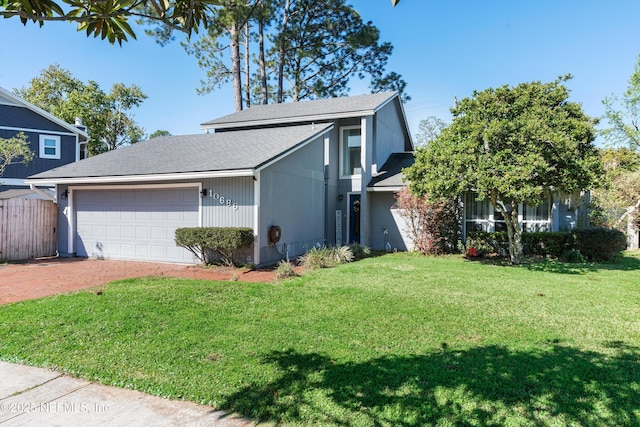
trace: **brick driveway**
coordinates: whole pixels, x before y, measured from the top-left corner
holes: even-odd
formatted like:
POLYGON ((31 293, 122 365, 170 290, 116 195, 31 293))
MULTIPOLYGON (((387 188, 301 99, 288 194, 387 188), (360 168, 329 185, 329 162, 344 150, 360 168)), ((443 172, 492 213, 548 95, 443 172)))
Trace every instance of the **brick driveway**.
POLYGON ((269 282, 275 279, 273 271, 267 270, 253 270, 249 271, 226 268, 204 268, 197 266, 163 263, 91 259, 83 258, 51 258, 53 259, 34 260, 21 263, 0 264, 0 304, 35 298, 100 286, 112 281, 136 277, 157 276, 178 277, 208 280, 235 280, 250 282, 269 282))

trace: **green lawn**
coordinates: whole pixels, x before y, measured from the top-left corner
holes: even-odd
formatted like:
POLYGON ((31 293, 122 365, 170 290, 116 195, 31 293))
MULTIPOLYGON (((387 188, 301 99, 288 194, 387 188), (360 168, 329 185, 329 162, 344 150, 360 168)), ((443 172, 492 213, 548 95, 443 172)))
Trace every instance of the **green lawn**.
POLYGON ((99 292, 83 292, 0 306, 0 359, 58 369, 89 380, 207 404, 260 420, 287 425, 421 426, 426 425, 640 425, 640 253, 629 253, 619 264, 565 264, 549 261, 514 267, 465 260, 459 257, 427 258, 409 254, 389 254, 329 269, 310 272, 301 277, 276 284, 198 281, 162 278, 137 279, 112 283, 99 292))

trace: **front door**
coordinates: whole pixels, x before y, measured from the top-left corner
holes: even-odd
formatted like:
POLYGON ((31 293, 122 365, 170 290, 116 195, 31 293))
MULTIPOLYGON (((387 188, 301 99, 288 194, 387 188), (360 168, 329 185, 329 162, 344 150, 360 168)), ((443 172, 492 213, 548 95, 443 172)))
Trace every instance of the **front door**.
POLYGON ((361 198, 360 194, 349 194, 349 230, 348 243, 360 243, 360 228, 361 198))

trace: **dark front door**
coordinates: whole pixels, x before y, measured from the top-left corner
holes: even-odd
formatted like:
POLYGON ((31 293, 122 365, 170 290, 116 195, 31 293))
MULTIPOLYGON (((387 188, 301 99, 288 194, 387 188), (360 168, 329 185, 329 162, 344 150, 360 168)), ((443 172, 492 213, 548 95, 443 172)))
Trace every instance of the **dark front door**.
POLYGON ((348 243, 360 243, 360 224, 361 202, 361 198, 360 194, 349 194, 349 230, 348 243))

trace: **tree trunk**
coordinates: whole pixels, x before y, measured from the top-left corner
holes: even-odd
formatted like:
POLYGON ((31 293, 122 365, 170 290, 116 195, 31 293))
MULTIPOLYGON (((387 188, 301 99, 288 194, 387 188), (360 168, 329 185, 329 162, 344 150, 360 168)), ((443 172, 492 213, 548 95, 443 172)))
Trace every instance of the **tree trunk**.
POLYGON ((244 41, 245 45, 244 58, 245 80, 245 91, 246 107, 250 109, 251 103, 251 86, 250 65, 249 46, 249 42, 250 32, 249 23, 247 22, 244 27, 244 41))
POLYGON ((291 0, 286 0, 285 5, 283 9, 283 15, 280 36, 279 47, 278 68, 277 85, 278 83, 277 92, 277 102, 282 103, 284 99, 284 91, 283 87, 284 77, 284 69, 286 54, 286 38, 284 35, 287 26, 289 14, 289 9, 291 5, 291 0))
POLYGON ((231 52, 232 70, 235 110, 240 112, 243 108, 242 95, 241 66, 240 65, 240 45, 239 41, 240 37, 240 32, 237 27, 237 22, 235 19, 229 30, 231 42, 230 43, 231 52))
POLYGON ((497 198, 494 194, 491 201, 496 210, 501 213, 505 220, 505 221, 509 243, 509 250, 510 260, 512 264, 517 265, 521 263, 523 257, 522 234, 522 230, 519 223, 518 218, 517 203, 510 203, 511 209, 506 208, 507 204, 497 200, 497 198))
POLYGON ((265 53, 264 38, 264 18, 260 17, 258 21, 259 47, 259 69, 261 84, 261 100, 262 104, 268 104, 268 87, 266 71, 265 53))

